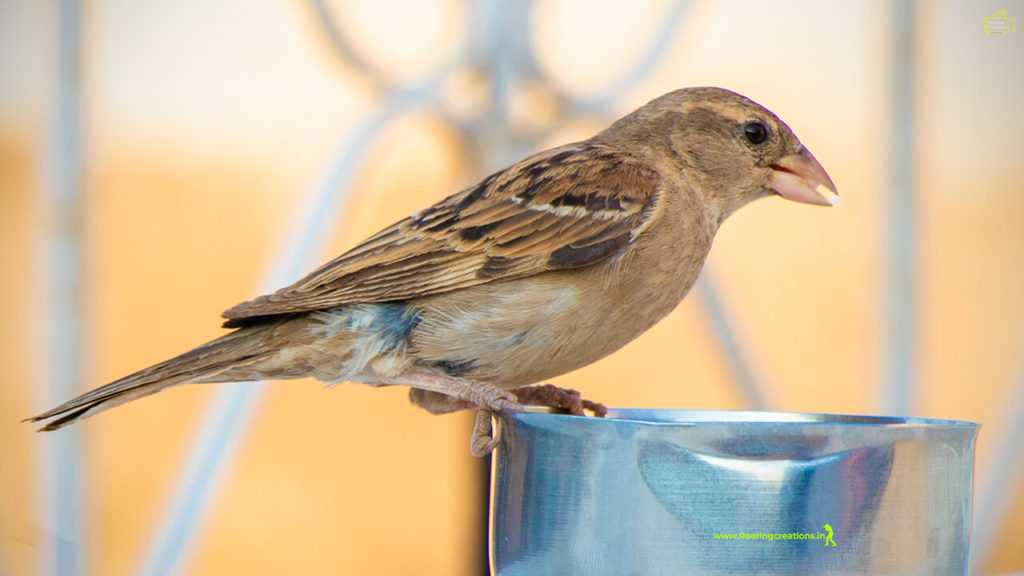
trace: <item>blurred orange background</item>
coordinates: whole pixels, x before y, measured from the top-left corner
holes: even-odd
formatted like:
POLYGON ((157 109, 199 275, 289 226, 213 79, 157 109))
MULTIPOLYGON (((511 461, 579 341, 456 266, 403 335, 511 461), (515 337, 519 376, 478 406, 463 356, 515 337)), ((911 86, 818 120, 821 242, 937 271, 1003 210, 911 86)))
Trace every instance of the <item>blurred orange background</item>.
MULTIPOLYGON (((193 442, 221 393, 215 385, 186 385, 44 437, 18 421, 68 398, 54 397, 46 382, 62 367, 76 373, 75 389, 84 391, 218 336, 220 312, 273 287, 264 284, 317 189, 337 195, 328 232, 302 273, 380 229, 536 149, 590 136, 616 117, 663 93, 683 86, 718 85, 745 94, 779 114, 827 169, 844 199, 839 209, 827 210, 764 199, 734 215, 721 231, 705 270, 771 410, 879 414, 892 413, 886 358, 904 358, 911 370, 909 415, 981 421, 976 467, 974 564, 978 575, 1024 570, 1024 470, 1019 436, 1024 404, 1024 34, 985 34, 983 19, 1001 8, 1024 19, 1024 2, 919 2, 908 27, 886 2, 714 2, 538 0, 532 3, 383 0, 294 3, 106 0, 84 3, 79 16, 81 169, 75 237, 82 273, 75 286, 55 284, 47 273, 61 232, 51 191, 59 179, 61 15, 69 2, 0 2, 0 270, 3 274, 0 347, 0 574, 280 573, 479 574, 484 570, 486 471, 467 449, 472 415, 432 416, 408 404, 405 389, 341 385, 328 390, 311 380, 271 383, 227 452, 182 547, 169 546, 162 527, 190 464, 193 442), (913 103, 911 125, 914 192, 910 341, 888 342, 891 183, 896 39, 911 37, 913 103), (53 514, 55 436, 76 450, 69 526, 53 514), (79 298, 80 329, 51 316, 61 292, 79 298), (505 43, 519 43, 536 59, 533 74, 517 75, 523 65, 505 43), (647 74, 630 75, 672 22, 647 74), (77 570, 60 570, 53 554, 68 545, 77 570), (54 352, 59 338, 78 348, 79 364, 54 352), (355 160, 350 179, 330 177, 344 157, 355 160), (175 551, 174 566, 153 564, 157 549, 175 551), (324 17, 352 50, 338 51, 324 17)), ((696 291, 667 319, 614 356, 554 381, 612 406, 731 409, 750 408, 696 291)))

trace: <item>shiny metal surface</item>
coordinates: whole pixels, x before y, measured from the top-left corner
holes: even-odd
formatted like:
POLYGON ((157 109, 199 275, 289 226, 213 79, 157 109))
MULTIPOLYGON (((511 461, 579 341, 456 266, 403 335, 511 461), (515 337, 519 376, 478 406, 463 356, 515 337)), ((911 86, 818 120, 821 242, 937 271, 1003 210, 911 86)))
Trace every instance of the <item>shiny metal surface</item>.
POLYGON ((713 411, 611 410, 606 420, 531 412, 501 416, 502 440, 493 458, 491 512, 491 572, 502 576, 558 574, 621 575, 829 574, 871 575, 965 574, 968 564, 974 443, 978 425, 961 421, 767 412, 713 411))

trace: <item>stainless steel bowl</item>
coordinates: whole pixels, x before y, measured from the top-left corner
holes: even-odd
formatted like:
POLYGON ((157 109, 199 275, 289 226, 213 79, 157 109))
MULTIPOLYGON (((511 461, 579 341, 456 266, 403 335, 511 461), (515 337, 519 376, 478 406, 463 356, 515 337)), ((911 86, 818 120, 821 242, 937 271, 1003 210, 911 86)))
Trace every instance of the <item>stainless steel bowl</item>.
POLYGON ((975 423, 925 419, 768 412, 632 410, 612 410, 606 419, 529 412, 501 416, 501 442, 493 458, 490 551, 492 573, 499 575, 673 575, 793 574, 866 575, 966 574, 968 564, 975 423))

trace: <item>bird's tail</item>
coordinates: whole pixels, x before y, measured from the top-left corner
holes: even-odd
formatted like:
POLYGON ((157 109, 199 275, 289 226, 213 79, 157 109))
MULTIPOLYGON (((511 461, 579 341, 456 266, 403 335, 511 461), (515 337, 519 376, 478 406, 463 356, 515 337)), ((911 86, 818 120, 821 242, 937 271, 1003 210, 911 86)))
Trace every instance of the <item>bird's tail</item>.
POLYGON ((260 362, 275 352, 267 344, 264 332, 268 326, 250 326, 238 330, 175 357, 139 371, 83 394, 43 413, 25 420, 31 422, 49 420, 39 431, 52 431, 73 423, 78 420, 176 385, 200 379, 213 380, 219 373, 260 362))

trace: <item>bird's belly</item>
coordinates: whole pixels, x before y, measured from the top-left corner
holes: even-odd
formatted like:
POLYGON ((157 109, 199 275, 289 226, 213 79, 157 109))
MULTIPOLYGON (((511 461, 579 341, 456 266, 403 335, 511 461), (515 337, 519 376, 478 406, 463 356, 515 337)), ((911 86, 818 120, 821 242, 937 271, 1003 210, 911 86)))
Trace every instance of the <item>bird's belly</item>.
MULTIPOLYGON (((417 302, 421 319, 413 334, 408 352, 415 356, 417 365, 455 376, 489 382, 506 388, 539 382, 590 364, 615 351, 634 339, 671 311, 686 294, 702 263, 701 257, 692 274, 673 274, 651 282, 602 269, 555 272, 513 281, 484 285, 417 302)), ((608 266, 618 266, 622 263, 609 262, 608 266)))

